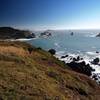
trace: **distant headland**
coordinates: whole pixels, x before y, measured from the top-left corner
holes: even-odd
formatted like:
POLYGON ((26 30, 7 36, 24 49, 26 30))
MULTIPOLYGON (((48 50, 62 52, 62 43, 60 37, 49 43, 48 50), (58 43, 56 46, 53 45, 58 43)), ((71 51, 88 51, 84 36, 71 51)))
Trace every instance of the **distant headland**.
POLYGON ((10 27, 0 27, 0 39, 18 39, 25 38, 26 39, 35 38, 35 34, 30 31, 26 30, 21 30, 10 27))

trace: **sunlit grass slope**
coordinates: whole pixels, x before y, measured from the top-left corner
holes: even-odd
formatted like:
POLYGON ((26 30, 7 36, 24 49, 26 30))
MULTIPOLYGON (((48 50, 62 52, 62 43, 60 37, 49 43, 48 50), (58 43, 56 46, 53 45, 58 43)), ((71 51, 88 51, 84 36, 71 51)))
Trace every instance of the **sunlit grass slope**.
POLYGON ((57 59, 47 52, 39 48, 32 47, 32 46, 26 43, 20 42, 2 42, 4 41, 0 42, 0 100, 100 100, 100 88, 96 83, 86 76, 75 72, 70 70, 71 69, 62 62, 57 60, 57 59), (29 51, 31 47, 31 52, 29 52, 29 51))

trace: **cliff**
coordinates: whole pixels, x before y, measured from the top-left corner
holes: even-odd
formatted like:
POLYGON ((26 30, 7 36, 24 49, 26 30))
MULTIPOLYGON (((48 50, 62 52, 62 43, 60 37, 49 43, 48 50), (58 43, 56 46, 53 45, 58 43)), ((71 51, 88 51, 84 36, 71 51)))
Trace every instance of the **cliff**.
POLYGON ((30 31, 23 30, 15 29, 11 27, 0 27, 0 39, 14 39, 27 38, 34 38, 35 36, 35 34, 30 32, 30 31))
POLYGON ((66 65, 62 62, 58 60, 49 53, 45 51, 40 48, 36 48, 26 43, 20 42, 2 42, 4 41, 0 42, 0 100, 100 100, 100 89, 99 85, 97 85, 95 81, 91 80, 88 76, 83 75, 73 71, 66 65))

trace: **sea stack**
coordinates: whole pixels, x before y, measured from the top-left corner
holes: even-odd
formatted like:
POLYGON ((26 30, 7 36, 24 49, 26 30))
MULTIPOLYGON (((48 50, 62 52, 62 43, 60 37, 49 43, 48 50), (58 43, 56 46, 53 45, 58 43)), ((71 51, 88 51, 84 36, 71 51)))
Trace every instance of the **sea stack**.
POLYGON ((75 34, 72 32, 69 34, 72 36, 75 34))
POLYGON ((96 36, 96 37, 100 37, 100 33, 99 32, 96 36))

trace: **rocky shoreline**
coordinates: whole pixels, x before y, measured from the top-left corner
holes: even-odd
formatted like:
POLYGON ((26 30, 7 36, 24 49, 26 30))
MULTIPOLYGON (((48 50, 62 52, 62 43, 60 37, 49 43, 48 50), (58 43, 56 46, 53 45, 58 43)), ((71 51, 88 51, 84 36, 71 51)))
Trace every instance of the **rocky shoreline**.
MULTIPOLYGON (((87 63, 84 58, 79 56, 79 55, 75 57, 71 56, 68 54, 64 55, 63 55, 59 57, 57 55, 56 57, 60 60, 66 63, 66 65, 68 65, 71 69, 75 71, 86 75, 90 77, 94 80, 99 84, 100 84, 100 73, 97 73, 94 67, 92 66, 98 66, 99 67, 100 66, 99 62, 100 64, 100 59, 97 57, 95 58, 91 61, 90 61, 87 63)), ((100 52, 95 52, 98 53, 100 52)))

